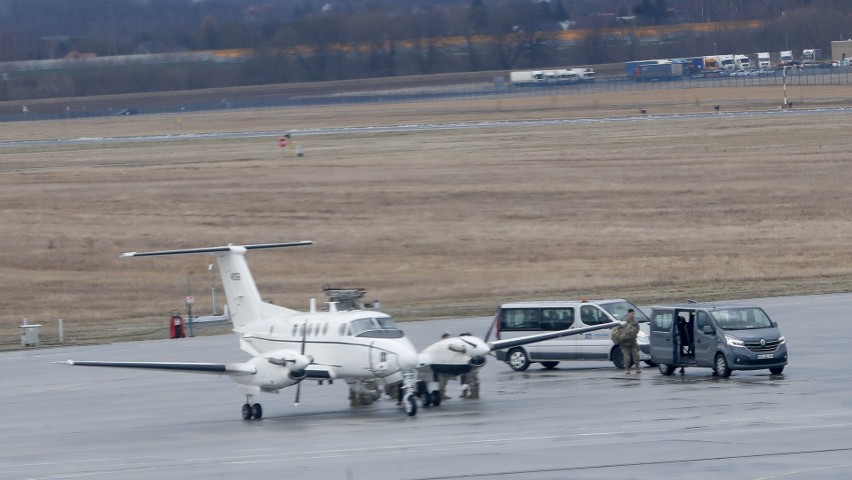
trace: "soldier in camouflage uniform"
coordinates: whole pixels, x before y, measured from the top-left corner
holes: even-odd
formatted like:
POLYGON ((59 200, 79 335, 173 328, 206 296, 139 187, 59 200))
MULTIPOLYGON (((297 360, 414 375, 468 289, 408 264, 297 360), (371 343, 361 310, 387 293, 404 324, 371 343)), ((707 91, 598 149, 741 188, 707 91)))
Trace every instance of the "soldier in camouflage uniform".
POLYGON ((619 343, 622 352, 625 374, 629 374, 631 362, 635 365, 635 370, 637 374, 641 373, 639 362, 639 347, 636 339, 639 331, 639 326, 635 319, 635 313, 633 309, 629 309, 627 314, 624 319, 624 323, 621 328, 623 328, 622 339, 619 343))
POLYGON ((474 367, 469 373, 462 375, 461 380, 463 384, 463 392, 460 398, 471 399, 479 399, 480 387, 480 383, 478 373, 480 367, 474 367))
MULTIPOLYGON (((462 387, 463 391, 460 398, 469 399, 479 399, 480 388, 480 384, 478 372, 480 367, 474 366, 471 371, 461 376, 462 387)), ((459 336, 468 336, 473 335, 467 331, 459 336)))
MULTIPOLYGON (((435 379, 438 384, 438 389, 440 396, 442 400, 449 400, 451 397, 446 394, 446 390, 447 384, 453 377, 452 375, 441 373, 435 373, 435 379)), ((442 340, 449 338, 451 336, 450 332, 444 332, 441 337, 442 340)))

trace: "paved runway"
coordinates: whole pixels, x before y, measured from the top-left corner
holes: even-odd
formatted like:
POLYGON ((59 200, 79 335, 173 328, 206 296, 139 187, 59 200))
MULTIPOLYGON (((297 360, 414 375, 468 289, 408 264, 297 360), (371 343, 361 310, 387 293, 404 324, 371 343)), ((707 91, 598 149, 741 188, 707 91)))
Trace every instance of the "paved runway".
MULTIPOLYGON (((549 479, 678 478, 701 479, 772 479, 852 478, 852 370, 849 366, 852 294, 755 299, 780 325, 790 350, 790 363, 782 376, 770 376, 767 371, 737 372, 727 379, 713 377, 709 369, 687 369, 685 376, 664 377, 650 367, 639 377, 625 375, 603 362, 562 363, 558 369, 546 372, 536 365, 522 374, 493 359, 484 367, 482 400, 470 401, 455 398, 434 409, 421 409, 416 417, 407 417, 388 399, 367 407, 349 408, 345 383, 325 384, 304 383, 300 407, 292 406, 294 389, 260 397, 264 407, 263 421, 241 421, 239 409, 245 399, 228 379, 202 375, 69 367, 50 363, 68 358, 87 360, 244 361, 235 337, 225 336, 0 353, 0 479, 214 479, 259 478, 368 480, 478 478, 549 479)), ((484 335, 491 318, 402 323, 416 345, 423 349, 446 330, 484 335)), ((455 382, 449 393, 459 394, 455 382)))

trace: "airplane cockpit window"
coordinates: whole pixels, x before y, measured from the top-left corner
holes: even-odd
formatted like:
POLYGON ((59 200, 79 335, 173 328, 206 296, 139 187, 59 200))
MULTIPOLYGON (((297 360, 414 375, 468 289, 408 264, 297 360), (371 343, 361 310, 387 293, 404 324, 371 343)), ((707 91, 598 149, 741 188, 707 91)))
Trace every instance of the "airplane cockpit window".
POLYGON ((353 320, 350 324, 350 334, 355 336, 375 338, 400 338, 404 336, 403 332, 397 328, 392 319, 387 317, 375 318, 364 318, 353 320))

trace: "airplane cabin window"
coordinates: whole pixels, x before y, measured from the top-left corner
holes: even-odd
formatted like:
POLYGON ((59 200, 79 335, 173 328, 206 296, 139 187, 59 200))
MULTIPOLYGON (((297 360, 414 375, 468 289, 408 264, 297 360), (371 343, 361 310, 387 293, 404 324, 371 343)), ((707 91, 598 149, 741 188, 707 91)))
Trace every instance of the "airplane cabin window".
POLYGON ((339 330, 339 335, 341 336, 345 336, 346 334, 346 329, 347 325, 345 324, 341 324, 339 330))

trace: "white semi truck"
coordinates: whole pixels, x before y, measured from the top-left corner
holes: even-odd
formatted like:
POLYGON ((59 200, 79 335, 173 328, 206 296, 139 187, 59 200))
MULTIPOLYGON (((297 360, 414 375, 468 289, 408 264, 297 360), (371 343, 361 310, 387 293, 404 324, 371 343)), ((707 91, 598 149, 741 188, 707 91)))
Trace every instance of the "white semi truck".
POLYGON ((757 58, 757 68, 761 70, 771 70, 771 60, 769 52, 759 52, 756 54, 757 58))
POLYGON ((725 72, 732 72, 736 70, 736 65, 734 59, 734 55, 718 55, 718 59, 720 64, 720 68, 725 72))

